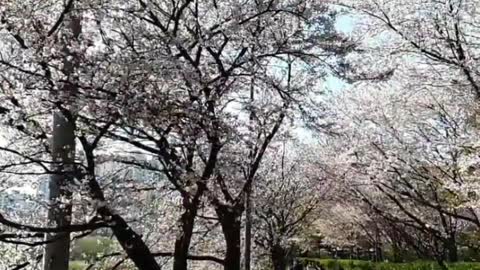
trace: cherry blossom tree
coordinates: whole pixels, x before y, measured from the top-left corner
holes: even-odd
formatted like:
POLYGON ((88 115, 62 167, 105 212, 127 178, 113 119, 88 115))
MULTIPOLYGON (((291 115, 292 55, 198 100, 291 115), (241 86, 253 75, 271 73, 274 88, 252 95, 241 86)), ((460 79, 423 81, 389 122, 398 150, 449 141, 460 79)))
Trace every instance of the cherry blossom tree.
POLYGON ((317 70, 318 59, 326 60, 341 49, 345 40, 335 35, 324 35, 324 44, 316 44, 315 27, 319 27, 313 19, 326 14, 327 9, 308 1, 288 2, 248 2, 244 13, 230 7, 239 3, 203 3, 192 1, 170 4, 140 2, 124 9, 127 13, 115 18, 123 23, 122 27, 124 41, 130 45, 125 48, 137 59, 135 65, 142 68, 142 80, 137 90, 130 92, 121 92, 124 98, 112 103, 124 116, 108 134, 112 139, 123 141, 156 156, 162 164, 161 168, 181 195, 185 210, 179 220, 179 231, 175 246, 174 269, 185 269, 196 215, 203 196, 207 196, 217 213, 226 240, 225 268, 236 269, 240 267, 240 220, 244 210, 244 195, 251 185, 265 152, 273 138, 279 131, 285 119, 301 112, 309 105, 305 98, 314 93, 315 80, 312 71, 317 70), (243 156, 245 160, 236 160, 243 156))
POLYGON ((423 250, 437 250, 440 257, 448 250, 450 260, 456 260, 456 241, 460 230, 468 223, 477 226, 476 197, 476 147, 478 127, 476 120, 478 109, 478 52, 476 44, 478 35, 476 1, 337 1, 341 6, 346 7, 355 21, 357 28, 353 35, 361 42, 356 53, 350 54, 345 64, 352 68, 344 74, 346 78, 352 78, 352 90, 334 97, 337 121, 342 122, 343 137, 350 145, 337 146, 348 151, 337 159, 338 164, 343 164, 342 176, 347 182, 354 181, 360 196, 373 210, 392 225, 403 226, 423 239, 433 239, 423 250), (391 70, 380 78, 376 74, 391 70))
MULTIPOLYGON (((0 62, 2 91, 1 97, 6 103, 1 108, 5 141, 2 145, 2 174, 15 176, 5 181, 5 185, 20 185, 16 179, 27 179, 25 185, 38 184, 44 175, 64 182, 50 187, 52 193, 57 186, 61 192, 51 195, 60 203, 51 209, 65 211, 61 224, 45 225, 46 218, 40 218, 31 224, 2 214, 0 221, 3 226, 19 232, 28 231, 28 235, 16 234, 8 237, 19 239, 30 238, 22 244, 52 246, 52 237, 42 241, 31 240, 50 234, 55 236, 73 234, 77 238, 102 228, 110 228, 127 256, 138 269, 161 269, 157 257, 174 256, 174 269, 187 269, 187 259, 210 260, 224 265, 225 269, 240 269, 240 222, 244 207, 244 195, 251 187, 263 158, 275 136, 289 134, 284 122, 316 113, 315 103, 310 102, 322 77, 323 67, 320 63, 332 64, 332 56, 345 53, 344 44, 347 40, 330 32, 321 32, 322 24, 330 18, 328 8, 313 1, 249 1, 241 7, 235 2, 170 1, 138 1, 126 3, 119 1, 70 0, 65 3, 51 0, 40 3, 8 1, 1 7, 2 43, 0 62), (164 177, 181 198, 182 213, 179 217, 174 251, 154 251, 147 236, 138 233, 147 231, 136 223, 140 217, 129 212, 136 207, 164 213, 164 209, 140 207, 137 200, 118 200, 118 193, 137 194, 145 189, 165 189, 164 177), (206 203, 213 205, 225 239, 226 252, 224 260, 211 256, 196 256, 189 253, 197 215, 206 203), (152 187, 134 183, 119 172, 107 172, 101 169, 108 159, 149 172, 158 183, 152 187), (132 152, 150 155, 155 162, 139 161, 132 152), (58 149, 63 158, 52 158, 58 149), (56 116, 52 124, 49 118, 52 110, 56 116)), ((65 266, 68 242, 63 241, 63 259, 65 266)), ((168 218, 157 212, 155 217, 167 222, 168 218)), ((48 252, 45 261, 50 262, 48 252)))
POLYGON ((458 260, 457 250, 459 233, 466 221, 476 224, 477 212, 469 204, 465 191, 451 186, 461 186, 467 189, 472 180, 469 173, 464 170, 470 159, 471 151, 465 151, 475 140, 477 130, 471 122, 472 108, 475 108, 475 99, 471 96, 453 95, 453 90, 436 87, 409 88, 408 82, 401 81, 402 76, 394 75, 389 82, 374 84, 359 84, 363 89, 358 88, 342 93, 336 100, 339 124, 344 132, 342 138, 348 144, 336 144, 340 147, 346 147, 345 155, 338 157, 339 167, 343 168, 341 176, 355 192, 354 194, 376 214, 389 224, 390 229, 411 231, 405 236, 417 234, 419 239, 413 241, 408 237, 403 239, 417 250, 422 250, 442 263, 447 259, 451 261, 458 260), (422 246, 417 246, 418 240, 422 239, 422 246))
POLYGON ((255 243, 262 250, 260 254, 267 253, 275 270, 286 270, 296 254, 294 249, 301 245, 302 238, 313 223, 318 217, 319 210, 325 200, 329 185, 321 172, 312 168, 314 163, 314 154, 305 149, 305 146, 297 145, 286 148, 284 144, 282 149, 277 149, 281 154, 267 157, 258 175, 258 179, 255 186, 253 215, 254 219, 255 243))
MULTIPOLYGON (((81 13, 82 34, 75 30, 69 44, 65 44, 67 36, 56 34, 70 31, 67 27, 63 27, 81 7, 88 7, 91 3, 87 1, 73 5, 73 0, 65 4, 55 1, 36 3, 27 3, 23 6, 13 0, 2 5, 3 44, 2 51, 2 98, 10 101, 9 108, 3 108, 3 124, 7 135, 2 151, 5 157, 2 174, 29 175, 29 180, 45 175, 51 175, 60 179, 74 179, 86 187, 90 205, 95 209, 95 215, 87 222, 70 224, 69 214, 70 196, 76 184, 65 190, 65 183, 51 186, 54 192, 58 186, 60 205, 55 206, 56 209, 66 209, 67 216, 60 214, 58 218, 67 221, 59 225, 45 227, 42 220, 37 220, 40 224, 27 225, 2 216, 2 225, 22 231, 31 231, 33 237, 39 237, 46 233, 64 235, 69 232, 87 233, 101 227, 110 227, 128 255, 140 269, 159 269, 153 256, 142 257, 142 253, 151 254, 148 248, 137 233, 133 231, 123 217, 116 213, 107 203, 101 186, 95 173, 96 160, 93 152, 97 147, 105 131, 88 129, 78 120, 82 114, 82 120, 94 110, 93 101, 109 91, 101 87, 103 78, 101 68, 92 71, 92 62, 100 67, 104 64, 113 64, 112 55, 95 50, 93 42, 96 36, 87 36, 93 32, 100 36, 99 32, 91 30, 96 21, 88 17, 91 13, 81 13), (54 140, 53 148, 57 147, 62 156, 61 160, 51 160, 52 150, 48 137, 57 129, 61 136, 54 140), (73 144, 72 131, 80 143, 82 152, 78 155, 73 154, 71 148, 73 144), (58 111, 54 126, 45 117, 52 111, 58 111), (49 12, 58 12, 58 17, 49 16, 49 12), (63 132, 62 123, 68 128, 68 133, 63 132), (50 169, 51 164, 55 168, 61 168, 61 173, 56 169, 50 169), (75 96, 74 106, 69 100, 75 96), (63 147, 67 142, 70 147, 63 147)), ((58 257, 64 264, 68 259, 68 245, 63 241, 62 251, 67 253, 58 257)), ((36 241, 30 245, 47 244, 52 240, 36 241)), ((116 75, 110 74, 109 80, 113 82, 116 75)), ((47 266, 50 259, 45 257, 47 266)))

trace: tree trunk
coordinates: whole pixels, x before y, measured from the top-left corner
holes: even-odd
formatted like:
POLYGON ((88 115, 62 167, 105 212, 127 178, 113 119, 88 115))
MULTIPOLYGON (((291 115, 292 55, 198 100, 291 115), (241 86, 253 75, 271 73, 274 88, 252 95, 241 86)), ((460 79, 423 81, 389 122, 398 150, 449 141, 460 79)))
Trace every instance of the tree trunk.
MULTIPOLYGON (((71 222, 72 210, 72 206, 70 202, 72 195, 69 186, 73 179, 74 164, 75 158, 75 128, 74 111, 64 112, 59 110, 54 112, 53 119, 52 149, 53 169, 55 174, 51 176, 49 187, 49 197, 50 207, 48 213, 48 220, 52 225, 61 226, 68 226, 71 222)), ((70 235, 67 231, 60 233, 47 235, 47 240, 53 240, 45 246, 43 264, 43 270, 68 270, 69 261, 70 235)), ((58 93, 54 93, 53 99, 58 98, 62 103, 66 105, 65 109, 73 110, 75 99, 77 89, 71 85, 65 84, 58 93)), ((69 80, 79 62, 76 58, 68 59, 72 54, 68 48, 68 44, 64 44, 64 49, 65 57, 63 61, 64 67, 62 71, 69 80)), ((65 19, 73 36, 68 35, 68 38, 78 39, 82 31, 81 22, 80 17, 73 15, 69 19, 65 19)))
POLYGON ((458 251, 456 241, 454 236, 446 240, 445 246, 447 253, 448 258, 447 256, 449 262, 457 262, 458 260, 458 251))
POLYGON ((278 244, 277 244, 272 247, 271 253, 271 257, 272 263, 274 267, 274 270, 286 270, 287 266, 288 259, 286 250, 278 244))
POLYGON ((195 218, 197 213, 197 205, 191 204, 184 204, 185 210, 180 219, 181 227, 181 234, 177 238, 175 242, 174 257, 174 261, 173 270, 187 270, 188 262, 188 256, 190 244, 193 232, 195 218))
POLYGON ((156 262, 155 258, 148 247, 142 239, 126 222, 121 216, 114 214, 116 215, 112 215, 112 220, 114 223, 112 230, 115 236, 125 252, 126 252, 128 257, 135 265, 139 270, 161 270, 161 268, 157 262, 156 262))
POLYGON ((225 206, 221 205, 223 206, 216 207, 216 211, 219 218, 222 229, 224 235, 226 246, 226 251, 224 269, 227 270, 241 270, 241 223, 240 219, 243 212, 243 205, 234 207, 225 206))
POLYGON ((101 202, 101 206, 96 209, 102 220, 110 223, 112 231, 122 248, 126 253, 128 257, 135 265, 140 270, 162 270, 149 248, 142 239, 141 235, 137 234, 119 214, 116 214, 107 206, 104 194, 99 184, 96 179, 95 166, 95 161, 92 148, 84 147, 88 166, 88 186, 91 197, 93 201, 101 202))
MULTIPOLYGON (((52 175, 49 184, 49 195, 50 207, 48 213, 48 219, 51 224, 59 227, 68 226, 71 222, 71 216, 72 208, 70 203, 60 203, 62 199, 71 200, 71 193, 68 189, 68 185, 72 180, 72 175, 71 173, 74 160, 75 146, 75 137, 74 133, 75 125, 71 122, 59 112, 54 112, 53 123, 52 158, 59 164, 55 165, 54 170, 57 174, 52 175)), ((53 242, 47 244, 44 251, 43 270, 68 270, 70 242, 70 233, 66 232, 51 234, 46 237, 53 242)))
MULTIPOLYGON (((111 222, 111 229, 122 248, 127 254, 128 258, 132 261, 139 270, 162 270, 149 248, 142 239, 141 235, 137 234, 120 215, 116 214, 106 205, 105 205, 98 208, 97 210, 103 220, 111 222)), ((101 202, 105 202, 105 197, 97 181, 92 177, 89 181, 89 186, 92 198, 101 202)), ((87 158, 89 163, 93 164, 93 153, 87 153, 87 158)), ((90 172, 94 177, 94 167, 90 166, 89 165, 90 172)))
POLYGON ((448 270, 448 268, 443 259, 441 258, 437 258, 437 262, 441 270, 448 270))
POLYGON ((402 261, 401 254, 401 250, 398 245, 394 242, 393 241, 392 248, 393 262, 398 263, 402 261))
POLYGON ((250 270, 251 266, 251 240, 252 236, 251 232, 252 226, 252 219, 251 221, 252 216, 251 209, 252 211, 251 200, 251 195, 252 191, 250 187, 245 193, 246 199, 246 210, 245 231, 245 255, 244 253, 245 261, 245 270, 250 270))
POLYGON ((441 270, 448 270, 448 268, 446 264, 445 263, 445 250, 441 248, 441 244, 445 244, 444 243, 436 240, 434 240, 434 248, 432 251, 437 262, 441 270))

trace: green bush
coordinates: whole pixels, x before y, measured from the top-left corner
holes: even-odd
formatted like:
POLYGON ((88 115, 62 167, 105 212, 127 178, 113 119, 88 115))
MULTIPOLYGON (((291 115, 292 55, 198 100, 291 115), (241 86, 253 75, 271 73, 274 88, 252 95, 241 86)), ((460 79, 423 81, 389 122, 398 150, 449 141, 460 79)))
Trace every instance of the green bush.
MULTIPOLYGON (((86 270, 90 265, 90 264, 84 261, 70 261, 69 264, 69 270, 86 270)), ((115 262, 111 262, 103 264, 97 264, 92 268, 90 269, 95 270, 111 270, 114 266, 116 264, 116 260, 115 262)), ((119 270, 136 270, 137 268, 131 264, 127 262, 126 262, 119 267, 115 269, 119 270)))
POLYGON ((69 270, 85 270, 88 266, 88 264, 86 262, 82 261, 70 261, 69 264, 69 270))
MULTIPOLYGON (((306 266, 308 265, 320 267, 325 270, 441 270, 440 266, 435 262, 423 262, 423 261, 407 263, 387 263, 389 262, 374 263, 369 261, 353 260, 343 260, 325 259, 321 259, 303 258, 302 260, 306 266)), ((472 263, 460 262, 458 263, 449 264, 448 267, 451 270, 480 270, 480 263, 472 263)))
POLYGON ((70 256, 72 260, 85 261, 90 262, 94 261, 97 257, 110 253, 114 251, 114 241, 108 238, 104 237, 86 237, 75 241, 72 248, 71 256, 70 256))
MULTIPOLYGON (((84 270, 93 263, 95 265, 90 269, 101 270, 109 270, 116 264, 121 257, 114 257, 104 258, 101 260, 96 260, 101 256, 119 251, 119 246, 115 241, 109 238, 100 236, 90 236, 74 241, 71 252, 69 270, 84 270)), ((135 270, 136 268, 129 261, 126 261, 119 267, 115 269, 119 270, 135 270)))

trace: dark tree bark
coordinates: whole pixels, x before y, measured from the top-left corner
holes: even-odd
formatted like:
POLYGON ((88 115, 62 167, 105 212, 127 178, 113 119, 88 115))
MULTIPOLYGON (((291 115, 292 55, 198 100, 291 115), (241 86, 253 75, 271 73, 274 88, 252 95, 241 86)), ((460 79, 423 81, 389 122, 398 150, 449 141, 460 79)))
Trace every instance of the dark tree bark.
MULTIPOLYGON (((211 138, 211 148, 207 164, 202 174, 201 181, 197 182, 197 190, 195 194, 183 193, 183 206, 185 209, 180 219, 182 233, 177 238, 175 242, 174 253, 174 263, 173 270, 187 270, 188 266, 189 250, 194 227, 195 220, 201 200, 207 188, 204 182, 213 174, 217 159, 217 157, 221 147, 217 135, 216 135, 211 138)), ((172 182, 175 182, 179 179, 172 179, 172 182)), ((189 161, 189 167, 191 167, 191 163, 189 161)), ((192 159, 193 155, 191 155, 192 159)))
POLYGON ((184 203, 185 210, 180 219, 181 225, 181 235, 177 238, 175 242, 174 257, 174 261, 173 270, 187 270, 188 264, 188 257, 189 249, 193 232, 195 218, 197 214, 198 206, 190 203, 184 203))
POLYGON ((252 229, 252 211, 251 196, 252 190, 250 187, 245 194, 246 198, 245 197, 246 203, 246 209, 245 230, 245 256, 244 254, 245 262, 245 270, 250 270, 251 268, 251 251, 252 229))
POLYGON ((161 268, 156 261, 154 256, 139 234, 136 233, 126 222, 121 216, 115 214, 110 216, 115 225, 111 227, 115 236, 125 252, 126 252, 130 260, 132 260, 137 268, 140 270, 161 270, 161 268))
POLYGON ((123 217, 111 210, 107 203, 101 187, 96 179, 95 164, 95 160, 93 152, 95 145, 90 144, 85 137, 79 137, 81 143, 85 152, 87 163, 87 175, 89 192, 92 199, 101 205, 97 208, 97 212, 100 218, 111 225, 112 231, 122 248, 127 254, 128 258, 132 261, 139 270, 161 270, 161 268, 157 262, 154 255, 146 244, 142 239, 141 235, 135 232, 128 224, 123 217))
POLYGON ((141 235, 135 232, 121 216, 112 212, 107 206, 102 206, 97 210, 103 220, 110 222, 112 224, 111 229, 116 238, 129 258, 139 270, 161 270, 161 268, 156 261, 154 254, 151 252, 149 248, 142 239, 141 235))
POLYGON ((445 248, 447 253, 447 258, 449 262, 457 262, 458 260, 458 250, 456 241, 455 236, 450 236, 452 237, 448 238, 445 244, 445 248))
POLYGON ((220 205, 216 207, 216 211, 221 225, 225 240, 226 248, 226 252, 224 262, 225 262, 224 267, 225 270, 241 270, 241 216, 244 210, 243 203, 236 206, 230 206, 220 205))
POLYGON ((286 250, 280 245, 278 244, 274 244, 271 250, 271 258, 274 268, 274 270, 285 270, 287 269, 288 261, 288 254, 286 250))

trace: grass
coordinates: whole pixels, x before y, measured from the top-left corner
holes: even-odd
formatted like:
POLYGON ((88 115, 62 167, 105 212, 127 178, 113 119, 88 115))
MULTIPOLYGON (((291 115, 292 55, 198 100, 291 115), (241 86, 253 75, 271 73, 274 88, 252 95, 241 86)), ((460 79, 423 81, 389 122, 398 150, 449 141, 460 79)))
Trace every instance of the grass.
POLYGON ((86 262, 82 261, 70 261, 69 266, 69 270, 83 270, 87 268, 88 266, 88 264, 86 262))
MULTIPOLYGON (((91 265, 88 262, 79 260, 69 261, 69 270, 85 270, 91 265)), ((109 262, 111 263, 105 264, 96 265, 92 268, 89 269, 93 270, 111 270, 115 264, 114 262, 109 262)), ((136 270, 137 268, 133 266, 128 263, 125 263, 115 269, 120 270, 136 270)))
MULTIPOLYGON (((323 259, 302 258, 301 260, 307 265, 318 266, 325 270, 441 270, 440 266, 435 262, 428 262, 422 261, 406 263, 396 263, 382 262, 376 263, 368 261, 354 260, 345 260, 323 259)), ((459 263, 447 264, 447 265, 450 270, 480 270, 480 263, 457 262, 459 263)))

